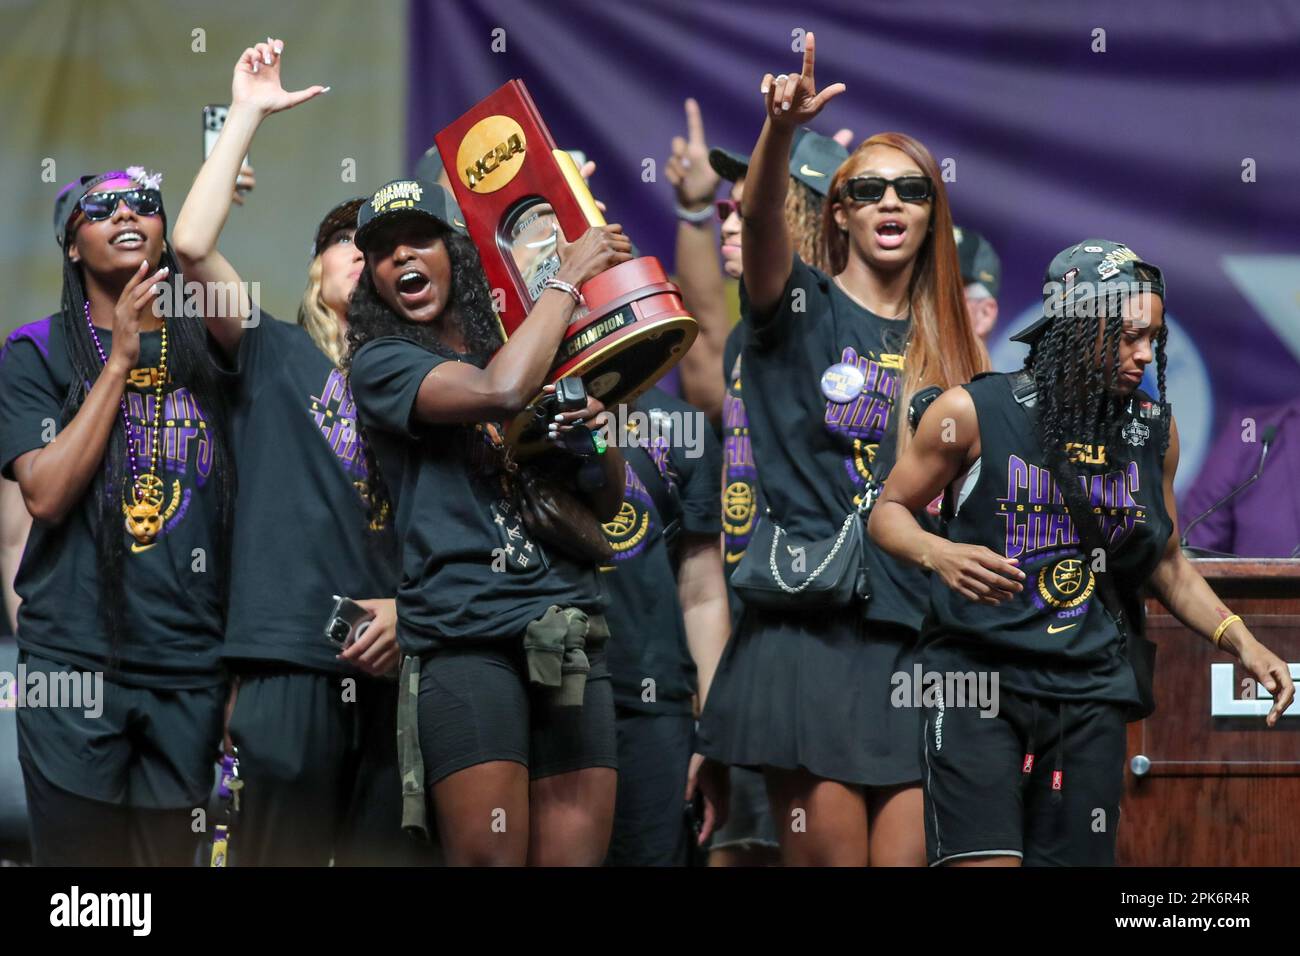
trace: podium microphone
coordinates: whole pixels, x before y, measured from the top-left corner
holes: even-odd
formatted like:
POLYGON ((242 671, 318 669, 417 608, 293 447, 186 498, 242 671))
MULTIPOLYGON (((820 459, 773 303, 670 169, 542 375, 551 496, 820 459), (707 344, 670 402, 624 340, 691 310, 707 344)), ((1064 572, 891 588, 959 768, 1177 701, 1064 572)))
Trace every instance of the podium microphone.
POLYGON ((1235 555, 1189 546, 1188 542, 1189 534, 1193 528, 1228 502, 1259 478, 1265 465, 1269 450, 1276 436, 1277 429, 1275 425, 1267 425, 1262 432, 1261 451, 1258 464, 1254 472, 1244 481, 1185 526, 1179 542, 1180 547, 1188 558, 1203 557, 1235 557, 1235 555))

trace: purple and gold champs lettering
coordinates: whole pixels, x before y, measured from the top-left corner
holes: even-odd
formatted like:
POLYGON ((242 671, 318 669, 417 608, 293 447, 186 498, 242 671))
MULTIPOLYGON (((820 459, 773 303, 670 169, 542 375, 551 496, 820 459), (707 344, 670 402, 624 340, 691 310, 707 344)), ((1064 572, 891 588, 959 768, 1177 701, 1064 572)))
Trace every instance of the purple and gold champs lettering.
MULTIPOLYGON (((1028 575, 1026 592, 1037 608, 1056 612, 1059 619, 1083 615, 1097 585, 1090 562, 1079 550, 1079 535, 1051 470, 1011 453, 1007 458, 1007 484, 1005 496, 996 499, 997 512, 1006 524, 1002 550, 1007 557, 1018 559, 1028 575)), ((1137 461, 1130 461, 1121 467, 1101 474, 1078 476, 1094 514, 1099 516, 1109 550, 1119 549, 1139 524, 1146 522, 1147 512, 1135 497, 1141 489, 1137 461)), ((1104 446, 1079 447, 1071 451, 1076 461, 1106 461, 1104 446)))
MULTIPOLYGON (((188 514, 193 489, 184 486, 182 478, 192 474, 194 485, 202 488, 212 473, 215 449, 206 418, 190 390, 182 386, 164 394, 160 416, 155 393, 127 390, 124 395, 127 412, 126 419, 128 456, 137 470, 148 469, 155 440, 154 420, 159 422, 159 467, 157 475, 141 474, 140 482, 149 498, 157 503, 161 520, 158 537, 172 532, 188 514)), ((159 372, 155 369, 137 371, 148 371, 150 381, 156 381, 159 372)), ((136 552, 149 542, 138 541, 131 551, 136 552)))
POLYGON ((366 477, 364 458, 360 450, 356 422, 356 409, 344 373, 337 369, 332 369, 320 394, 311 396, 309 412, 333 452, 346 472, 355 479, 362 479, 366 477))
POLYGON ((725 565, 729 568, 734 566, 744 554, 753 532, 757 509, 756 490, 756 471, 747 415, 741 392, 740 361, 737 357, 723 402, 723 469, 721 506, 725 565))
POLYGON ((871 352, 862 355, 850 345, 841 351, 841 362, 827 370, 827 374, 846 367, 858 370, 862 377, 862 384, 855 397, 849 401, 827 400, 823 425, 831 435, 845 450, 845 468, 858 491, 864 489, 871 475, 879 445, 889 429, 891 415, 899 390, 899 377, 903 368, 903 355, 871 352))

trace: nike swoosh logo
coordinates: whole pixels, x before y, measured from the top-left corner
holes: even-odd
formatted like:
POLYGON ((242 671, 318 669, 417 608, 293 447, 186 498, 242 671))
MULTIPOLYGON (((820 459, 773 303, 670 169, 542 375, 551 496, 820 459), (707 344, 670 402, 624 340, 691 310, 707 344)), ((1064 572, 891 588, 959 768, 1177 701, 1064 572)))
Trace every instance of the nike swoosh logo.
POLYGON ((157 543, 156 542, 141 546, 138 542, 133 542, 131 546, 131 553, 142 553, 155 547, 157 543))
POLYGON ((1055 634, 1071 628, 1078 625, 1078 621, 1067 625, 1059 626, 1049 625, 1047 629, 1049 634, 1055 634))
POLYGON ((802 164, 800 170, 801 175, 823 178, 827 177, 826 174, 810 168, 807 164, 802 164))

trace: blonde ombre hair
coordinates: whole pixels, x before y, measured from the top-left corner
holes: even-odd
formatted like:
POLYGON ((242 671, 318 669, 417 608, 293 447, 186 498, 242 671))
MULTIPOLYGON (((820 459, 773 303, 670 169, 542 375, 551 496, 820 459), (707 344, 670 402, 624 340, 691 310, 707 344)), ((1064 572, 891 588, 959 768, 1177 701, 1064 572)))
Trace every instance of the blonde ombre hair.
POLYGON ((307 285, 298 308, 298 324, 304 328, 317 346, 327 355, 335 366, 340 366, 346 351, 346 341, 336 314, 323 302, 322 291, 323 262, 320 254, 313 258, 309 268, 307 285))

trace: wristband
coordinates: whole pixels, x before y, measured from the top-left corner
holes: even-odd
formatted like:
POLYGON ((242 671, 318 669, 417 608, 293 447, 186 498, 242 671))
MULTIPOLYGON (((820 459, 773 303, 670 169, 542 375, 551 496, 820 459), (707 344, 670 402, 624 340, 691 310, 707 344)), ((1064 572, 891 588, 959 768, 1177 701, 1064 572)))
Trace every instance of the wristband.
POLYGON ((702 209, 694 212, 688 210, 680 205, 676 205, 676 214, 678 219, 694 224, 701 224, 711 219, 714 215, 714 210, 711 204, 702 209))
POLYGON ((1212 640, 1216 648, 1220 648, 1220 642, 1223 635, 1231 624, 1238 622, 1245 624, 1240 615, 1233 614, 1223 620, 1214 632, 1212 640))
POLYGON ((563 292, 572 297, 576 305, 582 307, 586 306, 585 300, 577 287, 569 283, 554 277, 548 277, 543 283, 543 289, 555 289, 563 292))

